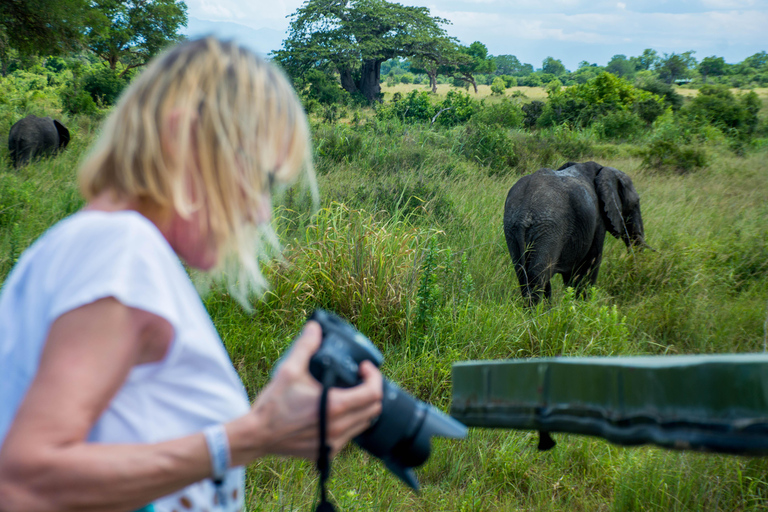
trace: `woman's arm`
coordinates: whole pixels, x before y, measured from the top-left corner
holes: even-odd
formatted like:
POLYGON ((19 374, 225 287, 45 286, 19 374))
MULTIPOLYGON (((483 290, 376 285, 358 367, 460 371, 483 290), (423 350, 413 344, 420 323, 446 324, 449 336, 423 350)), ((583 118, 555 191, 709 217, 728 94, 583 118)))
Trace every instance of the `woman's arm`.
MULTIPOLYGON (((114 445, 85 443, 89 431, 122 385, 133 365, 161 359, 167 350, 173 333, 169 324, 155 315, 125 306, 112 298, 100 300, 64 314, 53 323, 42 356, 38 372, 19 410, 0 451, 0 511, 92 510, 129 511, 211 475, 211 463, 203 434, 197 434, 162 443, 141 445, 114 445)), ((250 413, 226 425, 234 465, 241 465, 267 453, 298 455, 314 459, 318 452, 317 406, 321 388, 308 372, 308 361, 320 344, 320 327, 311 322, 271 382, 259 397, 250 413)), ((366 427, 380 411, 381 376, 371 364, 361 369, 362 385, 348 390, 334 389, 329 395, 329 444, 337 450, 366 427)))

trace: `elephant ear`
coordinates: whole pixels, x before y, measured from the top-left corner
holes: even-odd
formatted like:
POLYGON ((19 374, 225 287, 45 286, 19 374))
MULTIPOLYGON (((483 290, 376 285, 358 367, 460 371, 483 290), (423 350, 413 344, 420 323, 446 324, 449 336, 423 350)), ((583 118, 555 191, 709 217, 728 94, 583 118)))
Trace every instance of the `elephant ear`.
POLYGON ((53 122, 59 135, 59 148, 64 149, 68 144, 70 140, 70 133, 68 129, 61 123, 57 120, 54 120, 53 122))
POLYGON ((614 168, 608 167, 603 167, 595 178, 595 186, 600 202, 607 229, 614 237, 621 239, 627 238, 627 230, 624 217, 624 212, 631 211, 630 205, 634 197, 635 203, 639 202, 639 197, 633 186, 629 177, 624 173, 614 168))

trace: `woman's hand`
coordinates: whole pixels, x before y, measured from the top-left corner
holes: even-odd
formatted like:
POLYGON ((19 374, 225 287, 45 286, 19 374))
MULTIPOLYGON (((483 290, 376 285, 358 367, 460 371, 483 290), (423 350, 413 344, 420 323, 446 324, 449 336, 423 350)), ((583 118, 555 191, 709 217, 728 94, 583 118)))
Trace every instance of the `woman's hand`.
MULTIPOLYGON (((228 425, 234 464, 242 464, 264 454, 290 455, 316 460, 319 454, 319 402, 323 386, 309 373, 309 360, 321 345, 321 329, 318 323, 312 321, 307 324, 288 355, 279 366, 273 378, 257 398, 249 415, 228 425), (250 450, 243 446, 241 454, 237 444, 252 437, 250 450), (249 437, 243 429, 253 429, 249 437)), ((361 384, 352 388, 333 388, 328 392, 327 427, 327 441, 333 455, 354 437, 368 428, 373 420, 380 414, 383 386, 381 374, 371 362, 365 361, 360 366, 361 384)))

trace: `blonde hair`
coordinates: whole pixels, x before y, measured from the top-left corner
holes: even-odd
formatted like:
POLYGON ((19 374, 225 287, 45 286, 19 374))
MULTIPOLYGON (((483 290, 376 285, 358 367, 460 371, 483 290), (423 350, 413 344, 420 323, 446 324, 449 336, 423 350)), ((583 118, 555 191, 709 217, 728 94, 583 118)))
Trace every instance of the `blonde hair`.
POLYGON ((269 225, 261 226, 259 236, 250 221, 260 208, 273 183, 286 184, 295 180, 303 171, 316 201, 317 190, 311 159, 311 146, 306 116, 292 87, 279 69, 238 45, 210 37, 185 42, 168 50, 156 58, 127 89, 107 120, 93 149, 81 166, 79 176, 82 193, 88 201, 106 190, 112 190, 121 197, 135 199, 165 215, 175 212, 188 219, 198 210, 202 229, 213 235, 220 253, 218 269, 225 277, 231 291, 247 308, 247 295, 267 286, 259 268, 259 260, 265 257, 265 245, 277 246, 276 238, 269 225), (199 172, 186 173, 190 159, 199 172))

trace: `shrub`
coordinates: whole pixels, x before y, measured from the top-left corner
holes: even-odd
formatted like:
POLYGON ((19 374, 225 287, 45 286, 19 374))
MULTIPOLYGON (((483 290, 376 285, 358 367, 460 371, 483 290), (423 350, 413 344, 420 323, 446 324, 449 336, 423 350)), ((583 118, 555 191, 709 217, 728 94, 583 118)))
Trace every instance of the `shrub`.
POLYGON ((449 91, 445 99, 437 107, 436 112, 442 110, 435 122, 442 126, 455 126, 467 122, 479 109, 479 103, 468 95, 457 91, 449 91))
POLYGON ((675 91, 674 86, 666 83, 656 78, 651 77, 639 81, 637 85, 638 88, 644 90, 662 98, 666 107, 670 107, 675 111, 679 110, 683 105, 683 97, 675 91))
POLYGON ((538 120, 541 116, 544 110, 545 104, 541 101, 536 100, 522 106, 522 110, 524 115, 523 123, 526 128, 531 128, 537 125, 538 120))
POLYGON ((531 74, 529 76, 523 77, 518 80, 518 84, 522 86, 535 87, 539 87, 542 85, 542 81, 538 74, 531 74))
POLYGON ((663 109, 663 104, 661 98, 651 93, 633 87, 629 82, 610 73, 604 72, 585 83, 562 90, 556 89, 548 90, 549 100, 541 117, 537 123, 541 126, 549 126, 568 123, 574 126, 585 127, 590 125, 611 112, 630 110, 634 110, 636 104, 642 103, 644 112, 649 115, 652 110, 650 106, 653 102, 657 102, 659 111, 663 109))
POLYGON ((664 171, 671 170, 680 173, 687 173, 707 165, 707 156, 703 149, 692 144, 690 138, 680 126, 674 122, 672 115, 661 117, 657 124, 649 142, 639 153, 643 160, 642 167, 664 171))
POLYGON ((82 89, 76 89, 74 85, 70 84, 69 86, 63 88, 60 92, 60 97, 62 102, 63 110, 67 113, 73 115, 77 114, 94 115, 98 114, 98 107, 89 93, 82 89))
POLYGON ((418 121, 430 121, 435 114, 435 107, 432 103, 428 92, 413 90, 404 97, 396 95, 389 104, 379 107, 376 114, 376 117, 383 120, 395 118, 400 120, 413 122, 418 121))
POLYGON ((503 95, 505 91, 506 87, 505 81, 500 77, 495 77, 490 87, 493 95, 503 95))
POLYGON ((605 139, 621 141, 631 140, 639 136, 645 127, 645 124, 639 116, 633 112, 627 111, 616 111, 608 114, 594 125, 597 132, 605 139))
POLYGON ((347 100, 349 95, 339 84, 334 78, 323 72, 316 69, 312 69, 303 76, 307 86, 303 90, 302 95, 306 102, 314 100, 323 105, 327 105, 343 103, 347 100))
POLYGON ((460 88, 469 89, 470 83, 467 81, 460 78, 453 77, 451 83, 454 87, 460 88))
POLYGON ((524 111, 517 102, 504 97, 501 102, 486 105, 483 101, 480 109, 472 116, 473 120, 483 124, 499 126, 505 128, 518 128, 522 125, 524 117, 524 111))
POLYGON ((516 162, 514 143, 508 136, 505 130, 497 126, 475 122, 471 122, 465 127, 461 145, 457 147, 457 151, 462 155, 484 167, 488 168, 489 174, 503 174, 510 171, 516 162))
POLYGON ((414 75, 411 73, 404 73, 404 74, 400 76, 400 82, 404 84, 410 84, 414 82, 414 75))
POLYGON ((122 91, 127 85, 130 80, 120 77, 117 71, 104 66, 99 66, 94 70, 85 74, 82 79, 82 89, 88 93, 96 103, 106 106, 110 106, 114 104, 122 91))
POLYGON ((516 77, 509 75, 500 75, 500 76, 504 81, 506 87, 508 88, 513 87, 518 85, 518 83, 516 77))
POLYGON ((693 121, 704 121, 720 129, 726 134, 735 138, 746 139, 752 135, 757 127, 759 110, 762 104, 754 91, 736 97, 726 86, 716 85, 704 85, 688 107, 683 109, 683 114, 693 121))

